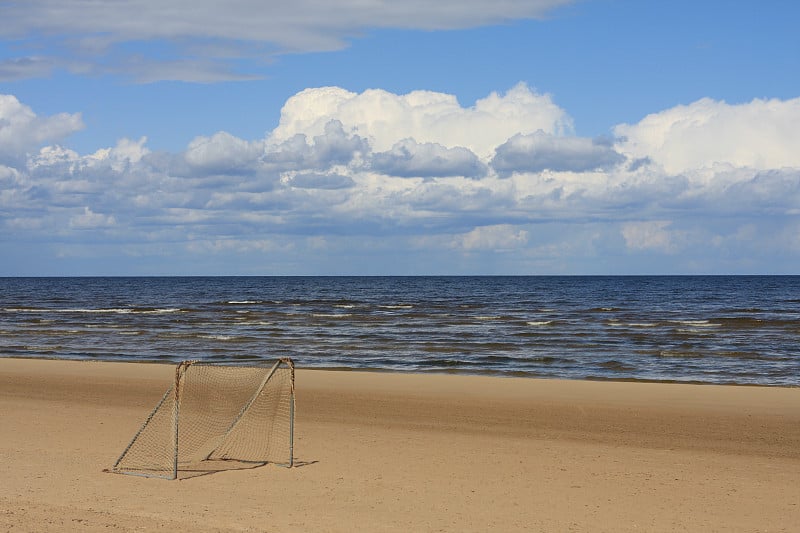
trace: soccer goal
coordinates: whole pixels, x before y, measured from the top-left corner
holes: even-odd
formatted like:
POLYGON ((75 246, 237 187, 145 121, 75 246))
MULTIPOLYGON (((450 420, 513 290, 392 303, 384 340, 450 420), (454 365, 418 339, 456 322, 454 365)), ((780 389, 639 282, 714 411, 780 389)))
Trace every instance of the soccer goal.
POLYGON ((218 471, 253 467, 269 463, 289 467, 293 465, 294 401, 294 363, 286 357, 271 364, 220 364, 191 361, 181 362, 176 369, 174 383, 155 407, 111 469, 115 473, 172 479, 191 477, 218 471))

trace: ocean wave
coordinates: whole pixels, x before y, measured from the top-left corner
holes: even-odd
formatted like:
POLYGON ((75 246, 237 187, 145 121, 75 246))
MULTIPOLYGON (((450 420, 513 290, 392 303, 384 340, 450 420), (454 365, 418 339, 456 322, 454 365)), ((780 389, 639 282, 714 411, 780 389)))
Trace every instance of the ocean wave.
POLYGON ((209 335, 199 335, 196 337, 200 338, 213 340, 228 341, 235 340, 237 337, 230 335, 208 334, 209 335))
POLYGON ((602 362, 597 365, 604 369, 615 372, 631 372, 636 370, 636 367, 622 362, 617 360, 608 360, 602 362))
POLYGON ((692 351, 670 350, 661 350, 658 352, 658 356, 666 358, 699 358, 704 357, 702 353, 698 351, 692 351))
POLYGON ((686 326, 690 326, 698 328, 713 328, 720 327, 720 324, 716 323, 713 323, 708 320, 679 320, 674 322, 686 326))
POLYGON ((124 315, 131 314, 154 315, 177 313, 183 311, 179 308, 59 308, 55 309, 37 308, 25 308, 21 309, 6 309, 7 311, 51 313, 55 313, 96 314, 117 314, 124 315))
POLYGON ((608 326, 616 328, 627 328, 642 329, 657 328, 660 326, 658 323, 648 322, 623 322, 616 320, 612 320, 607 323, 608 326))

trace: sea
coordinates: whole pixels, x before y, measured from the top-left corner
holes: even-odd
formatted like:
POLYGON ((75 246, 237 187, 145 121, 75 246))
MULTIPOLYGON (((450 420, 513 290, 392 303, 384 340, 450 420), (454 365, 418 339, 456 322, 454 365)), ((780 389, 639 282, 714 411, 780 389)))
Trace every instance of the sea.
POLYGON ((222 362, 245 362, 291 357, 298 368, 470 374, 545 378, 673 382, 800 387, 800 276, 447 276, 387 277, 110 277, 0 278, 0 357, 143 362, 176 362, 188 359, 222 362))

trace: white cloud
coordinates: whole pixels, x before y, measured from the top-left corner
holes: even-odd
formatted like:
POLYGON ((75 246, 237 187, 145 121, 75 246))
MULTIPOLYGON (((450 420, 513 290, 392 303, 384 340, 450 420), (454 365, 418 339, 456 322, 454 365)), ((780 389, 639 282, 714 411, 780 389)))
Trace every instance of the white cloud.
POLYGON ((645 157, 660 165, 669 173, 679 173, 712 166, 716 163, 726 163, 738 167, 746 167, 761 170, 800 166, 800 98, 785 100, 754 100, 748 103, 733 105, 706 98, 685 106, 679 106, 649 115, 637 124, 621 124, 615 128, 615 134, 625 139, 616 148, 633 159, 645 157))
POLYGON ((58 165, 70 164, 78 162, 81 158, 77 152, 58 145, 50 145, 41 148, 38 153, 30 156, 28 163, 29 167, 52 167, 58 165))
POLYGON ((272 133, 270 141, 276 144, 290 139, 298 134, 310 136, 321 135, 331 120, 339 121, 344 129, 367 139, 375 152, 388 152, 397 143, 410 138, 419 143, 433 143, 448 147, 464 147, 482 158, 490 157, 496 147, 517 133, 532 133, 539 130, 552 134, 560 134, 572 131, 572 122, 569 116, 553 102, 550 96, 537 94, 522 83, 503 94, 493 93, 470 107, 462 107, 453 95, 426 91, 416 91, 403 95, 397 95, 378 89, 355 93, 336 87, 307 89, 290 98, 282 108, 279 126, 272 133))
POLYGON ((309 144, 306 134, 298 133, 286 140, 276 143, 273 135, 271 142, 267 143, 262 161, 280 170, 296 170, 305 169, 324 170, 336 165, 341 165, 349 163, 355 159, 361 159, 362 155, 370 151, 370 147, 366 140, 355 134, 346 131, 340 121, 332 119, 324 124, 323 131, 314 136, 309 144))
POLYGON ((89 2, 82 0, 27 0, 0 3, 0 37, 24 42, 33 36, 44 36, 58 49, 69 49, 70 55, 86 58, 80 65, 73 65, 74 60, 61 59, 57 50, 49 57, 16 58, 0 66, 0 73, 7 80, 49 72, 51 63, 83 71, 114 71, 122 69, 141 81, 164 79, 202 82, 247 78, 246 74, 236 73, 230 66, 240 57, 261 58, 278 53, 293 52, 326 51, 344 48, 350 38, 370 28, 398 28, 436 30, 458 29, 502 23, 513 20, 539 18, 574 0, 507 0, 491 3, 478 0, 440 0, 436 2, 413 0, 407 2, 346 0, 331 2, 304 0, 285 2, 274 0, 165 0, 158 2, 142 0, 116 0, 112 2, 89 2), (125 55, 123 44, 142 41, 162 43, 162 48, 148 56, 125 55), (114 51, 119 51, 114 61, 101 61, 114 51))
POLYGON ((76 152, 58 145, 53 145, 42 147, 39 152, 28 157, 27 166, 32 176, 56 182, 66 177, 72 182, 98 174, 104 175, 108 172, 120 174, 135 167, 149 152, 145 145, 148 138, 143 137, 136 141, 125 138, 119 139, 115 147, 100 149, 93 153, 82 157, 76 152))
POLYGON ((58 141, 84 127, 80 114, 61 113, 50 117, 38 117, 31 108, 23 104, 13 95, 0 94, 0 163, 12 163, 38 149, 40 145, 46 142, 58 141))
POLYGON ((226 132, 219 132, 209 137, 198 137, 191 141, 184 155, 187 162, 191 167, 205 174, 241 174, 251 172, 264 150, 263 142, 257 141, 251 142, 240 139, 226 132))
POLYGON ((106 163, 117 172, 121 172, 129 165, 138 163, 143 157, 151 152, 146 147, 147 137, 142 137, 137 141, 126 138, 119 139, 115 147, 102 149, 83 159, 87 165, 94 165, 106 163))

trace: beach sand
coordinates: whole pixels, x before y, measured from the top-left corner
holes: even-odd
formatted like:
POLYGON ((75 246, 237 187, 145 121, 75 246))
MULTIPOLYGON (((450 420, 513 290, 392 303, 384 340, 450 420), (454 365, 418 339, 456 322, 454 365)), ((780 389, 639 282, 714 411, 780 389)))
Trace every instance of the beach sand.
POLYGON ((296 468, 288 469, 272 465, 173 481, 106 473, 169 385, 175 367, 167 365, 0 359, 0 531, 377 531, 800 531, 800 388, 741 387, 297 370, 296 468))

